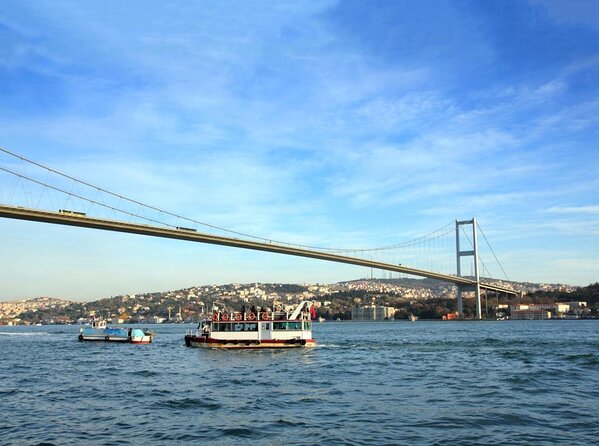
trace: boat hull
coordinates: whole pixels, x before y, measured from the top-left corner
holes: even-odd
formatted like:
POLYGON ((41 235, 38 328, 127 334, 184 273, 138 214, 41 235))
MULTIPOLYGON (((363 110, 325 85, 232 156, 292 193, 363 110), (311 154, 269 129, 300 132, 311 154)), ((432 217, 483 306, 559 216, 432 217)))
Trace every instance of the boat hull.
POLYGON ((152 343, 153 336, 142 336, 138 337, 132 336, 134 337, 131 337, 130 343, 135 344, 148 344, 152 343))
POLYGON ((109 342, 139 344, 152 344, 153 334, 137 328, 132 329, 120 328, 94 329, 92 328, 82 328, 78 337, 79 341, 109 342))
POLYGON ((257 341, 258 340, 226 340, 213 338, 204 336, 186 335, 185 342, 188 347, 209 348, 232 349, 261 349, 284 348, 292 348, 313 347, 316 345, 316 341, 312 339, 297 339, 281 340, 273 339, 257 341))
POLYGON ((84 341, 107 342, 116 342, 125 343, 129 342, 129 339, 127 338, 113 336, 91 335, 85 336, 80 334, 79 339, 80 341, 84 341))
POLYGON ((125 343, 138 344, 148 344, 152 343, 152 337, 150 336, 137 337, 127 338, 118 337, 102 336, 84 336, 80 335, 79 340, 82 341, 107 342, 125 343))

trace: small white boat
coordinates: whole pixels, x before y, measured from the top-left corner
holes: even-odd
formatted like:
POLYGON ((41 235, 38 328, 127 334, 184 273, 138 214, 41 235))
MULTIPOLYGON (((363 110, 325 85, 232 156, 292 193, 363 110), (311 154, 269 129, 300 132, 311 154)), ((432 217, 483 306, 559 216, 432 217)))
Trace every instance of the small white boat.
POLYGON ((151 344, 155 333, 139 328, 113 327, 107 327, 105 320, 92 320, 92 323, 90 327, 81 327, 78 338, 81 341, 93 341, 114 342, 138 344, 151 344))
POLYGON ((189 331, 185 337, 185 344, 189 347, 236 349, 285 348, 312 347, 316 345, 316 341, 312 337, 312 319, 316 314, 310 302, 304 301, 290 311, 263 309, 253 309, 248 312, 232 312, 214 311, 209 319, 201 321, 197 329, 189 331))
POLYGON ((326 319, 324 317, 320 317, 319 316, 318 321, 322 323, 323 321, 324 323, 326 319))

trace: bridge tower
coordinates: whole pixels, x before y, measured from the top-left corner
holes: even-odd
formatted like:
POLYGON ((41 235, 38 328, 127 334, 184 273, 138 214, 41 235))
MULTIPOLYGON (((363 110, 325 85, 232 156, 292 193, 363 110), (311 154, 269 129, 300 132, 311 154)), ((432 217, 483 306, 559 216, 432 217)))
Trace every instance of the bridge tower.
POLYGON ((458 317, 463 319, 462 295, 462 291, 474 291, 476 300, 476 313, 477 319, 482 319, 481 310, 480 281, 479 273, 477 236, 476 223, 476 219, 472 218, 471 220, 460 221, 456 220, 456 249, 457 271, 457 276, 462 278, 461 265, 461 261, 462 257, 468 257, 472 256, 474 260, 474 266, 475 284, 471 286, 469 285, 458 285, 457 299, 458 311, 458 317), (461 226, 472 225, 472 250, 461 250, 460 238, 460 232, 461 226))

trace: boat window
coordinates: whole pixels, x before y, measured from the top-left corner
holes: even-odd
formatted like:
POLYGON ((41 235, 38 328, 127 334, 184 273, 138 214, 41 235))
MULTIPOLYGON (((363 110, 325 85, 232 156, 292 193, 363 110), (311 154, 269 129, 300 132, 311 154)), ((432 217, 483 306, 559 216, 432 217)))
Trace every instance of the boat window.
POLYGON ((217 325, 218 329, 214 331, 231 331, 236 332, 253 331, 257 331, 258 327, 258 323, 222 323, 217 325))
POLYGON ((265 331, 269 330, 270 328, 270 324, 268 323, 262 323, 262 330, 265 331))
POLYGON ((273 322, 273 330, 301 330, 302 328, 302 324, 301 320, 296 322, 273 322))
POLYGON ((308 321, 304 322, 304 329, 307 330, 311 330, 312 328, 312 323, 308 321))
POLYGON ((217 323, 213 324, 213 331, 224 332, 234 331, 233 330, 233 324, 229 323, 217 323))

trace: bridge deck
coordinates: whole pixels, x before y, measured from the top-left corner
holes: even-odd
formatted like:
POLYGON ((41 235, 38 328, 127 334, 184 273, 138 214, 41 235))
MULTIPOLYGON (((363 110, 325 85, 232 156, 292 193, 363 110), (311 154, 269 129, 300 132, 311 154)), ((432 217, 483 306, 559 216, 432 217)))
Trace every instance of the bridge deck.
MULTIPOLYGON (((477 283, 471 279, 397 265, 346 256, 276 244, 212 235, 204 233, 165 228, 157 226, 137 224, 119 221, 82 216, 10 206, 0 205, 0 217, 65 225, 136 234, 227 246, 310 258, 355 265, 402 273, 444 281, 463 286, 473 286, 477 283)), ((490 284, 479 283, 480 288, 510 294, 519 294, 512 290, 490 284)))

